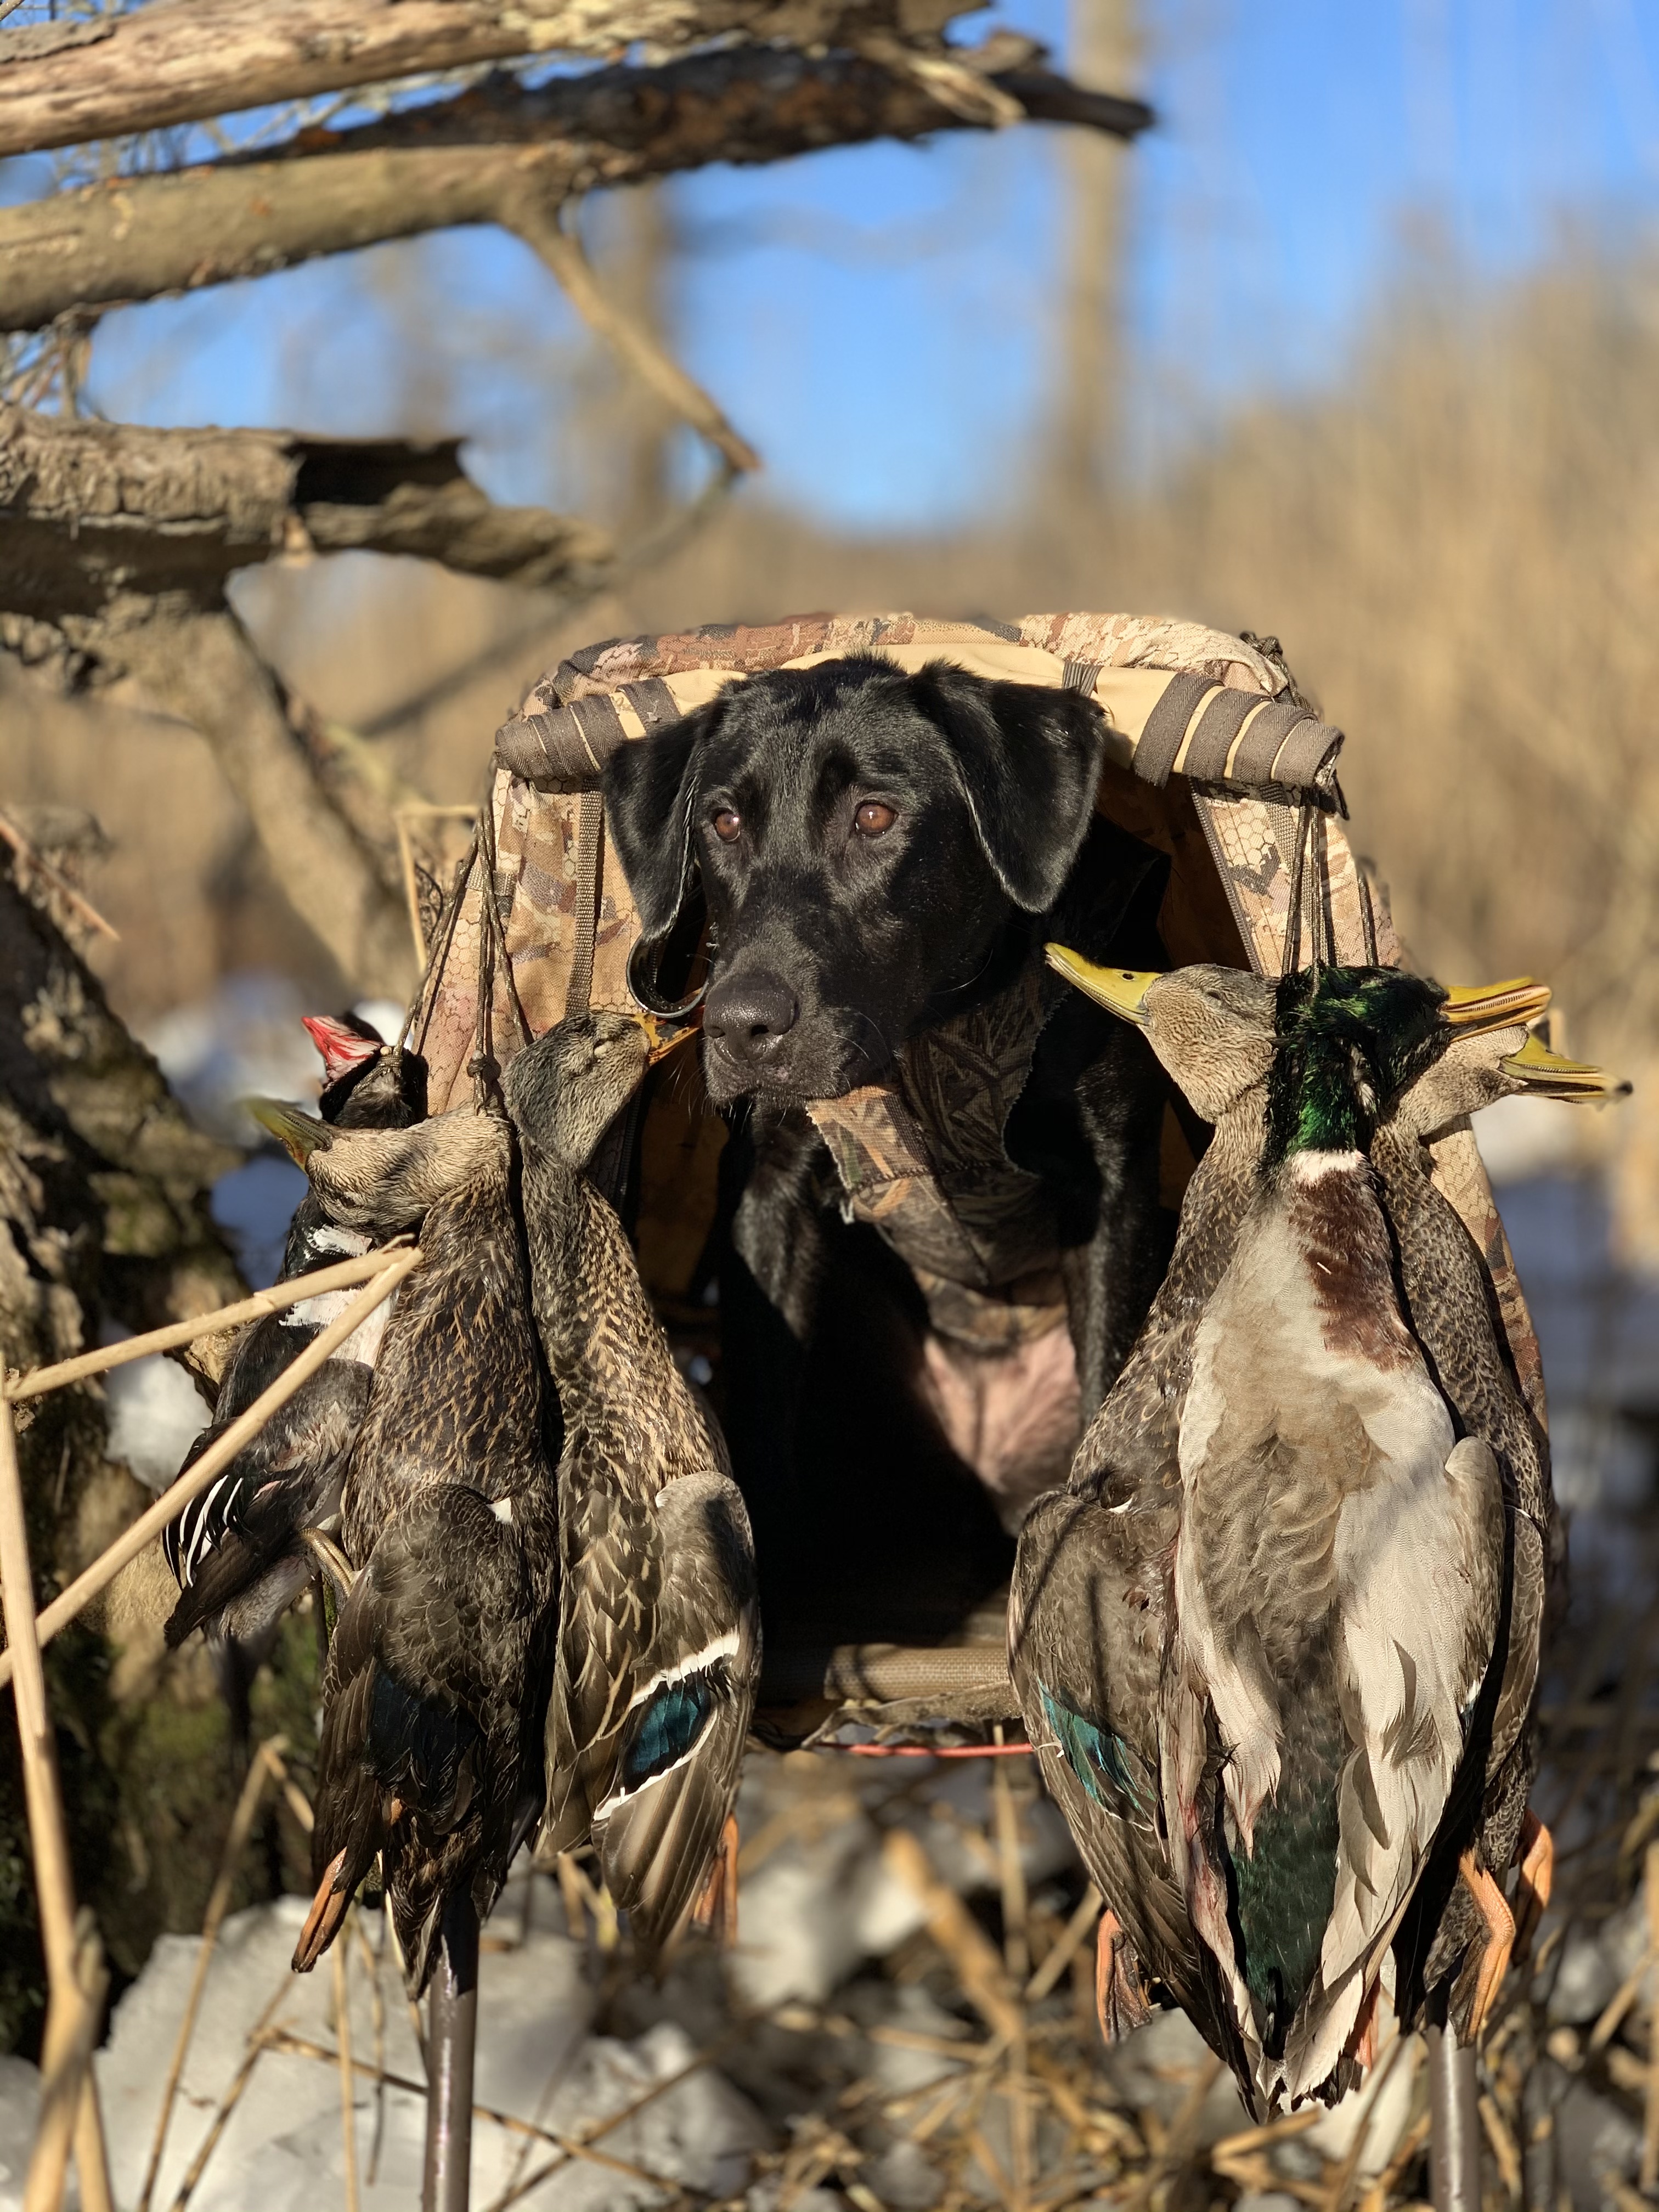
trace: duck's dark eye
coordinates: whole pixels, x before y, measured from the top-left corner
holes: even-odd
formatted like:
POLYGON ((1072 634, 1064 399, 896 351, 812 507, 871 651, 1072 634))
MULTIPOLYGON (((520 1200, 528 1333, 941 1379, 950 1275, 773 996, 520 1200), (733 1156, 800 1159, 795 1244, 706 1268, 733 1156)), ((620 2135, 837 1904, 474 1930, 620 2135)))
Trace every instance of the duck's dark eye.
POLYGON ((735 842, 742 833, 742 817, 734 809, 722 808, 712 817, 712 825, 717 836, 728 844, 735 842))
POLYGON ((877 801, 865 801, 859 805, 854 813, 854 826, 861 835, 871 837, 880 836, 891 828, 897 817, 896 810, 884 803, 877 801))

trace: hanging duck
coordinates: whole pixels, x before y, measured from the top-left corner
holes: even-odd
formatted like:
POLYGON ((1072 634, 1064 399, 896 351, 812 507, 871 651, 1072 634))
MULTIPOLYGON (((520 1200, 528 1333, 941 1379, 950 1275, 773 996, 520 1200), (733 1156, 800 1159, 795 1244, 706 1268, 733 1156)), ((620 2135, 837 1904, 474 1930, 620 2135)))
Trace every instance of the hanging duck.
MULTIPOLYGON (((1424 1079, 1462 1031, 1513 1023, 1545 994, 1455 994, 1387 971, 1331 971, 1279 986, 1276 1035, 1242 1225, 1195 1176, 1183 1220, 1183 1243, 1208 1229, 1211 1253, 1239 1239, 1190 1336, 1190 1376, 1169 1393, 1179 1421, 1180 1540, 1150 1589, 1176 1678, 1158 1715, 1162 1815, 1195 1923, 1227 1978, 1248 2057, 1243 2084, 1255 2102, 1340 2089, 1339 2069, 1388 1940, 1437 1829, 1496 1639, 1504 1576, 1502 1487, 1489 1445, 1477 1436, 1461 1440, 1392 1291, 1390 1231, 1363 1153, 1389 1086, 1434 1115, 1424 1079), (1462 1545, 1468 1571, 1427 1627, 1395 1616, 1401 1579, 1419 1616, 1449 1541, 1462 1545), (1397 1629, 1416 1672, 1410 1717, 1378 1622, 1397 1629), (1398 1508, 1396 1527, 1375 1537, 1378 1505, 1398 1508), (1386 1850, 1365 1819, 1394 1813, 1386 1850), (1391 1742, 1377 1716, 1413 1724, 1391 1742)), ((1217 1083, 1215 1040, 1174 1018, 1184 1001, 1175 980, 1091 975, 1073 961, 1073 978, 1143 1024, 1165 1065, 1196 1102, 1217 1083)), ((1500 1085, 1518 1088, 1528 1075, 1522 1030, 1506 1028, 1486 1052, 1500 1085)), ((1097 1428, 1124 1419, 1109 1401, 1097 1428)), ((1146 1689, 1135 1715, 1145 1742, 1146 1689)))
POLYGON ((446 1906, 460 1895, 487 1914, 542 1801, 538 1740, 547 1692, 557 1568, 556 1420, 532 1322, 525 1251, 514 1211, 513 1134, 501 1115, 467 1107, 401 1131, 336 1131, 290 1110, 282 1126, 329 1215, 379 1240, 403 1229, 419 1232, 424 1263, 404 1285, 381 1345, 368 1408, 345 1473, 335 1577, 343 1595, 324 1678, 313 1868, 317 1890, 294 1958, 307 1971, 336 1936, 352 1897, 379 1857, 411 1995, 426 1986, 446 1906))
POLYGON ((1571 1103, 1600 1103, 1628 1091, 1597 1068, 1562 1058, 1520 1026, 1457 1036, 1421 1069, 1394 1069, 1387 1079, 1407 1084, 1374 1133, 1370 1152, 1397 1248, 1401 1288, 1412 1328, 1462 1428, 1493 1448, 1511 1504, 1513 1553, 1501 1668, 1492 1670, 1470 1749, 1485 1746, 1480 1791, 1460 1785, 1395 1945, 1396 2008, 1409 2025, 1427 1994, 1454 1979, 1449 2015, 1462 2043, 1478 2040, 1515 1950, 1548 1900, 1553 1865, 1552 1838, 1528 1808, 1536 1768, 1535 1715, 1541 1657, 1550 1625, 1565 1607, 1565 1546, 1552 1487, 1547 1437, 1522 1395, 1505 1339, 1492 1312, 1489 1279, 1474 1239, 1432 1178, 1429 1142, 1478 1109, 1518 1092, 1571 1103), (1512 1863, 1519 1868, 1515 1912, 1504 1885, 1512 1863))
POLYGON ((1105 1905, 1097 1943, 1097 1996, 1101 2025, 1109 2042, 1148 2018, 1147 1979, 1161 1984, 1236 2068, 1243 2057, 1214 1957, 1197 1938, 1162 1837, 1158 1692, 1174 1617, 1170 1565, 1181 1510, 1176 1426, 1197 1322, 1223 1275, 1252 1196, 1265 1135, 1265 1085, 1275 1056, 1273 985, 1236 969, 1194 966, 1160 978, 1099 968, 1060 948, 1050 948, 1051 963, 1101 1001, 1146 1027, 1156 1045, 1176 1039, 1194 1109, 1215 1128, 1187 1192, 1170 1264, 1125 1367, 1080 1442, 1066 1486, 1038 1499, 1021 1530, 1008 1612, 1010 1671, 1050 1792, 1063 1811, 1105 1905))
MULTIPOLYGON (((209 1489, 188 1505, 162 1534, 163 1552, 181 1593, 164 1631, 168 1649, 176 1649, 198 1626, 207 1632, 239 1743, 246 1741, 248 1688, 283 1613, 318 1575, 307 1534, 337 1512, 345 1461, 367 1406, 374 1358, 388 1315, 384 1305, 287 1402, 209 1489)), ((310 1016, 303 1023, 325 1060, 319 1112, 325 1124, 347 1129, 404 1127, 425 1117, 426 1069, 419 1055, 386 1043, 367 1023, 349 1015, 335 1020, 310 1016)), ((351 1291, 305 1300, 242 1331, 221 1378, 213 1424, 195 1439, 179 1470, 184 1473, 337 1316, 351 1291)), ((287 1280, 370 1249, 371 1237, 331 1219, 309 1189, 290 1223, 279 1280, 287 1280)), ((254 1100, 251 1110, 269 1126, 267 1103, 254 1100)))
POLYGON ((520 1137, 535 1313, 566 1425, 559 1474, 562 1571, 558 1650, 546 1731, 548 1805, 539 1848, 551 1853, 592 1841, 609 1892, 647 1951, 663 1944, 706 1889, 729 1896, 735 1838, 732 1816, 759 1668, 760 1640, 751 1531, 719 1432, 677 1367, 617 1215, 579 1170, 656 1056, 688 1034, 598 1011, 566 1020, 513 1060, 503 1079, 506 1101, 520 1137))

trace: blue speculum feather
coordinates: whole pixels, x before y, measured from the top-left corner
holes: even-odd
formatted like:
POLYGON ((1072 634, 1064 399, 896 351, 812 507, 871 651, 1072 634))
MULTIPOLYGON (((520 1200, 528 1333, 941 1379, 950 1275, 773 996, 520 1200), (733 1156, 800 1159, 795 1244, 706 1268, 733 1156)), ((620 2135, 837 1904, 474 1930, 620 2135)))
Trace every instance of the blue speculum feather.
POLYGON ((675 1765, 692 1748, 708 1723, 715 1705, 715 1685, 708 1674, 690 1675, 664 1686, 637 1715, 621 1761, 621 1781, 625 1789, 635 1788, 675 1765))
POLYGON ((1039 1682, 1045 1717, 1068 1765, 1090 1797, 1104 1809, 1121 1813, 1124 1797, 1144 1819, 1152 1817, 1134 1778, 1127 1747, 1115 1732, 1080 1713, 1039 1682))

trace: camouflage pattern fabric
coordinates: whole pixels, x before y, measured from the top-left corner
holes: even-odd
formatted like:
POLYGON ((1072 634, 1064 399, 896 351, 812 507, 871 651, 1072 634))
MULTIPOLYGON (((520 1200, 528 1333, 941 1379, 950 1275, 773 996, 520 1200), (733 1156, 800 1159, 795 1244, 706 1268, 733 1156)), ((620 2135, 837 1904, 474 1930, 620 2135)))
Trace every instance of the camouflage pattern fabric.
MULTIPOLYGON (((1174 959, 1246 959, 1265 975, 1312 956, 1394 965, 1401 957, 1382 888, 1370 883, 1347 842, 1334 774, 1342 737, 1300 702, 1282 667, 1250 643, 1188 622, 1121 614, 1036 614, 1004 624, 885 614, 805 616, 758 627, 712 625, 676 635, 608 641, 576 652, 538 683, 497 735, 494 787, 472 857, 439 933, 410 1029, 429 1060, 433 1110, 465 1100, 520 1042, 560 1018, 590 958, 592 1005, 630 1009, 628 962, 640 935, 637 909, 600 827, 591 881, 580 866, 579 819, 610 754, 752 674, 871 651, 911 669, 943 658, 988 677, 1079 689, 1098 702, 1109 727, 1099 810, 1170 854, 1173 872, 1161 924, 1174 959)), ((1001 1130, 1028 1071, 1043 1013, 1041 981, 1031 976, 989 1006, 949 1022, 906 1048, 884 1081, 813 1107, 854 1216, 874 1222, 916 1271, 940 1334, 986 1351, 1024 1343, 1064 1322, 1056 1258, 1040 1193, 1006 1158, 1001 1130)), ((1536 1339, 1473 1134, 1465 1127, 1436 1144, 1434 1176, 1486 1256, 1522 1382, 1541 1419, 1544 1401, 1536 1339)), ((713 1193, 697 1187, 681 1203, 708 1208, 713 1193)))

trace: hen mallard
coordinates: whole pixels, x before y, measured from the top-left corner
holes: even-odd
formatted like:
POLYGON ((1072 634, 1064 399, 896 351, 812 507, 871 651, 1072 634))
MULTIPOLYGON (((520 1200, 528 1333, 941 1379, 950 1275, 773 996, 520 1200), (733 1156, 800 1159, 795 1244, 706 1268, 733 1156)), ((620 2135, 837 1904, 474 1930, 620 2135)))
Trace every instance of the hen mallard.
MULTIPOLYGON (((1116 1640, 1100 1653, 1117 1699, 1113 1744, 1134 1747, 1143 1800, 1149 1739, 1157 1739, 1171 1865, 1227 1983, 1251 2062, 1240 2078, 1254 2101, 1334 2090, 1342 2054, 1442 1815, 1482 1690, 1523 1714, 1530 1692, 1489 1667, 1504 1613, 1504 1515, 1498 1472, 1472 1398, 1435 1380, 1487 1310, 1436 1285, 1435 1257, 1412 1227, 1404 1268, 1433 1310, 1402 1312, 1391 1291, 1392 1221, 1363 1152, 1394 1149, 1421 1181, 1420 1136, 1507 1088, 1582 1089, 1591 1078, 1529 1045, 1516 1021, 1547 998, 1534 986, 1451 994, 1390 971, 1328 971, 1279 987, 1274 1037, 1261 988, 1234 978, 1230 1033, 1189 1018, 1211 970, 1162 979, 1116 975, 1061 957, 1055 963, 1146 1028, 1156 1050, 1202 1111, 1224 1090, 1232 1103, 1234 1173, 1203 1163, 1183 1208, 1182 1248, 1208 1255, 1182 1328, 1180 1268, 1139 1351, 1085 1441, 1070 1489, 1034 1516, 1018 1589, 1027 1594, 1040 1567, 1053 1591, 1023 1598, 1027 1651, 1079 1674, 1064 1613, 1067 1583, 1081 1580, 1092 1642, 1102 1589, 1117 1600, 1116 1640), (1400 1566, 1419 1601, 1444 1570, 1430 1524, 1467 1551, 1471 1580, 1434 1632, 1400 1634, 1417 1670, 1415 1723, 1403 1759, 1387 1728, 1406 1717, 1379 1630, 1401 1602, 1389 1579, 1400 1566), (1152 1654, 1169 1650, 1178 1687, 1151 1723, 1152 1654), (1364 1522, 1390 1504, 1406 1509, 1387 1542, 1368 1544, 1364 1522), (1365 1826, 1393 1799, 1392 1853, 1365 1826), (1376 1121, 1391 1091, 1401 1093, 1379 1146, 1376 1121), (1083 1502, 1115 1483, 1110 1517, 1083 1502)), ((1049 1735, 1062 1801, 1101 1861, 1124 1852, 1128 1808, 1097 1783, 1080 1824, 1066 1750, 1086 1768, 1093 1745, 1046 1710, 1037 1680, 1024 1697, 1035 1741, 1049 1735)), ((1168 1966, 1189 1974, 1191 1933, 1172 1912, 1144 1821, 1133 1899, 1163 1904, 1149 1959, 1234 2065, 1209 2002, 1194 2007, 1168 1966)), ((1528 1776, 1498 1778, 1492 1762, 1486 1826, 1520 1822, 1528 1776)))
POLYGON ((526 1254, 514 1206, 514 1139, 504 1118, 465 1108, 400 1132, 337 1132, 290 1113, 285 1132, 330 1215, 375 1237, 417 1230, 424 1262, 401 1290, 381 1346, 368 1409, 345 1474, 337 1576, 345 1591, 325 1672, 313 1865, 317 1893, 295 1954, 296 1968, 308 1970, 337 1933, 352 1896, 379 1856, 411 1993, 426 1985, 446 1903, 465 1892, 486 1915, 541 1802, 538 1738, 548 1680, 558 1554, 550 1403, 530 1312, 526 1254))
MULTIPOLYGON (((181 1592, 164 1632, 172 1649, 199 1626, 209 1633, 239 1740, 246 1735, 247 1686, 282 1615, 318 1573, 307 1534, 337 1511, 345 1461, 368 1404, 372 1371, 387 1315, 383 1306, 289 1400, 207 1491, 190 1504, 162 1534, 163 1551, 181 1592)), ((304 1024, 325 1060, 319 1113, 325 1123, 344 1129, 404 1127, 425 1116, 426 1068, 420 1056, 386 1044, 365 1023, 349 1016, 338 1021, 307 1017, 304 1024)), ((333 1319, 355 1291, 307 1299, 242 1331, 221 1378, 213 1424, 194 1441, 179 1472, 185 1472, 333 1319)), ((286 1280, 369 1250, 373 1238, 331 1218, 313 1191, 307 1190, 290 1224, 279 1279, 286 1280)), ((264 1123, 286 1111, 254 1100, 252 1109, 264 1123)))
POLYGON ((1230 2063, 1242 2057, 1216 1962, 1197 1938, 1161 1836, 1158 1698, 1174 1618, 1172 1559, 1181 1509, 1176 1425, 1198 1322, 1224 1272, 1253 1192, 1265 1134, 1265 1086, 1274 1056, 1273 984, 1233 969, 1194 966, 1158 979, 1101 969, 1055 949, 1053 964, 1117 1011, 1140 1019, 1156 1048, 1192 1072, 1191 1103, 1215 1128, 1188 1190, 1170 1267, 1124 1368, 1079 1443, 1066 1486, 1039 1498, 1021 1529, 1008 1616, 1011 1674, 1047 1780, 1106 1903, 1097 1946, 1097 2001, 1109 2039, 1147 2017, 1143 1976, 1160 1981, 1230 2063))
POLYGON ((1520 1388, 1480 1255, 1463 1222, 1432 1180, 1428 1143, 1466 1115, 1516 1092, 1574 1103, 1598 1103, 1627 1090, 1595 1067, 1562 1059, 1519 1027, 1458 1036, 1413 1077, 1375 1133, 1370 1151, 1398 1251, 1401 1288, 1412 1328, 1464 1431, 1485 1438, 1496 1455, 1511 1507, 1513 1558, 1502 1666, 1489 1681, 1478 1731, 1486 1737, 1483 1789, 1460 1786, 1395 1946, 1397 2008, 1409 2022, 1425 1995, 1456 1976, 1449 2016, 1462 2042, 1476 2040, 1502 1982, 1518 1931, 1504 1886, 1511 1863, 1519 1861, 1519 1914, 1522 1935, 1547 1901, 1553 1852, 1549 1836, 1528 1810, 1537 1756, 1534 1719, 1546 1632, 1565 1599, 1565 1545, 1551 1484, 1548 1440, 1520 1388))
POLYGON ((540 1844, 544 1852, 572 1850, 592 1839, 611 1894, 647 1950, 665 1942, 732 1850, 731 1821, 759 1667, 760 1641, 750 1526, 719 1433, 677 1366, 616 1213, 579 1170, 656 1054, 679 1041, 628 1017, 599 1012, 560 1024, 509 1064, 503 1089, 520 1139, 535 1312, 566 1425, 559 1474, 562 1572, 558 1651, 547 1723, 547 1810, 540 1844))

